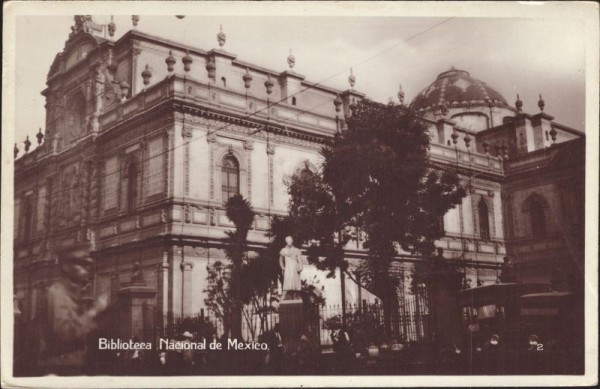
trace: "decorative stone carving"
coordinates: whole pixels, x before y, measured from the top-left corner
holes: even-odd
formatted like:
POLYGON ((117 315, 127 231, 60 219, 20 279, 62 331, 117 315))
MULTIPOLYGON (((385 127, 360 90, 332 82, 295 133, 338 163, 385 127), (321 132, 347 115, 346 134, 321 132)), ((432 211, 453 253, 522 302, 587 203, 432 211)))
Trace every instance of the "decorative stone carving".
POLYGON ((181 262, 180 267, 182 271, 190 271, 193 269, 194 265, 194 263, 193 262, 185 261, 186 262, 181 262))
POLYGON ((206 137, 208 143, 216 143, 217 141, 217 135, 213 132, 209 130, 206 137))
POLYGON ((264 84, 265 86, 267 95, 271 95, 273 91, 274 82, 271 79, 270 74, 267 74, 268 77, 264 84))
POLYGON ((220 47, 223 47, 226 42, 226 34, 223 32, 222 25, 220 25, 220 30, 218 34, 217 35, 217 40, 220 47))
POLYGON ((115 16, 111 15, 111 20, 109 24, 108 25, 108 32, 110 37, 113 38, 116 31, 116 25, 114 22, 114 17, 115 16))
POLYGON ((350 74, 348 78, 349 86, 350 84, 351 89, 353 89, 356 82, 356 78, 354 74, 353 75, 353 70, 351 67, 350 72, 350 74))
POLYGON ((193 128, 189 126, 184 126, 182 129, 182 136, 184 139, 191 138, 193 135, 193 128))
POLYGON ((216 225, 215 218, 215 210, 212 206, 210 209, 209 207, 209 217, 211 227, 216 225))
POLYGON ((290 47, 290 52, 288 57, 287 60, 288 65, 291 71, 294 67, 296 62, 295 56, 292 53, 292 51, 290 47))
POLYGON ((91 15, 75 15, 74 17, 75 25, 71 27, 71 32, 69 36, 70 38, 75 35, 81 33, 91 33, 92 29, 96 24, 93 20, 91 15))
POLYGON ((184 70, 186 73, 190 71, 191 69, 191 65, 193 62, 193 60, 189 53, 189 50, 186 50, 186 55, 182 58, 182 62, 184 65, 184 70))
POLYGON ((243 142, 243 146, 245 150, 253 150, 253 141, 248 140, 244 140, 243 142))
POLYGON ((184 209, 184 215, 185 219, 184 219, 186 223, 191 223, 192 221, 192 210, 190 205, 189 204, 185 204, 184 209))
POLYGON ((215 81, 216 75, 216 65, 215 61, 213 57, 210 57, 208 60, 206 67, 207 73, 208 71, 208 76, 210 80, 215 81))
POLYGON ((84 227, 87 225, 89 217, 90 195, 90 184, 91 166, 89 162, 85 162, 81 176, 82 195, 81 198, 81 226, 84 227))
POLYGON ((174 69, 174 65, 176 64, 176 60, 173 54, 172 50, 169 50, 169 55, 165 60, 166 65, 167 63, 167 69, 170 75, 172 73, 174 69))
POLYGON ((145 284, 144 278, 143 275, 143 269, 141 263, 137 260, 133 265, 131 280, 130 280, 132 284, 145 284))
POLYGON ((243 76, 244 85, 246 90, 247 90, 251 87, 251 83, 253 78, 251 74, 250 73, 248 68, 246 68, 246 72, 243 76))

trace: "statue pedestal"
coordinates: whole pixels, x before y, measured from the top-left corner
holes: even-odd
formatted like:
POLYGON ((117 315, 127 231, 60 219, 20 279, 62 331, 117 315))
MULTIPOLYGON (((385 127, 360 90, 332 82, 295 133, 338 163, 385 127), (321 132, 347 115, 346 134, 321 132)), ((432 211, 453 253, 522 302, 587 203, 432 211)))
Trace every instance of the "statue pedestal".
POLYGON ((283 344, 287 353, 292 353, 296 351, 300 343, 300 339, 304 328, 304 312, 302 299, 291 299, 289 300, 282 300, 279 305, 279 321, 283 344))
POLYGON ((430 326, 431 336, 434 343, 440 347, 460 344, 460 330, 459 326, 460 320, 457 303, 457 294, 460 289, 460 285, 463 274, 449 269, 437 270, 426 276, 426 283, 428 287, 428 291, 430 318, 430 326))
POLYGON ((144 284, 134 284, 126 284, 119 292, 119 304, 121 308, 120 316, 121 324, 121 330, 120 334, 121 338, 126 341, 135 337, 144 340, 153 336, 149 330, 154 327, 154 301, 157 292, 155 288, 145 286, 144 284))

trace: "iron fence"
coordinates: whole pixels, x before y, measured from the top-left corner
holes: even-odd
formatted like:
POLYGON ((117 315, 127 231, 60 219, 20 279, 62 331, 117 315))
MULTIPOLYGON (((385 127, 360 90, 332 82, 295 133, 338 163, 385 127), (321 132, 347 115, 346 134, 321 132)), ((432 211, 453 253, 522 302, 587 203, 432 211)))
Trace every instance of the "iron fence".
MULTIPOLYGON (((222 318, 210 310, 206 309, 201 309, 199 313, 185 317, 178 315, 165 315, 160 317, 156 325, 152 326, 145 326, 145 338, 149 341, 156 343, 161 338, 172 338, 180 336, 186 331, 191 333, 197 337, 203 337, 209 339, 230 335, 230 330, 227 326, 222 318)), ((244 309, 242 317, 242 338, 246 341, 258 341, 260 336, 273 328, 275 324, 279 322, 278 312, 272 311, 260 314, 251 309, 244 309)))
MULTIPOLYGON (((378 300, 371 304, 364 301, 360 304, 347 304, 345 308, 346 323, 349 333, 359 343, 363 343, 367 345, 371 343, 379 344, 385 341, 397 340, 403 342, 412 342, 424 340, 429 338, 429 313, 427 301, 423 294, 405 296, 396 309, 389 312, 389 330, 386 329, 386 313, 382 304, 378 300)), ((185 317, 174 315, 169 317, 165 316, 154 320, 154 326, 149 318, 153 315, 148 306, 144 311, 145 333, 144 340, 156 342, 161 338, 169 338, 181 336, 186 330, 198 337, 205 337, 209 339, 221 337, 229 332, 222 319, 209 310, 202 309, 198 314, 185 317)), ((242 338, 247 341, 258 341, 260 336, 273 328, 275 324, 279 322, 279 315, 275 310, 260 314, 249 308, 245 308, 242 320, 242 338)), ((327 348, 333 345, 332 334, 342 325, 342 305, 321 306, 319 310, 319 335, 321 347, 327 348)))
MULTIPOLYGON (((403 301, 393 310, 387 313, 389 317, 389 329, 386 328, 386 313, 383 305, 378 300, 371 304, 364 301, 360 304, 347 304, 345 308, 346 326, 351 337, 357 339, 359 343, 365 343, 365 347, 371 343, 379 344, 385 341, 397 340, 405 343, 419 341, 429 338, 429 314, 427 302, 423 295, 411 295, 404 297, 403 301)), ((320 308, 320 338, 322 347, 332 346, 332 336, 334 331, 341 327, 343 313, 341 305, 331 305, 320 308)))

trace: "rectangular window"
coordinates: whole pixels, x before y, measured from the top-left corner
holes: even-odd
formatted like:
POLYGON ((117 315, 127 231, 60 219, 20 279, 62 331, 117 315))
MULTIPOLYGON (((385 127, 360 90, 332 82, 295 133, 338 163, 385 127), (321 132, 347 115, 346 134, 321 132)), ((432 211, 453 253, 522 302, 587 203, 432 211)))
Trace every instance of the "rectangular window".
POLYGON ((105 176, 104 183, 104 210, 109 210, 117 207, 118 195, 119 174, 118 169, 118 160, 116 156, 106 160, 104 172, 105 176))
POLYGON ((148 167, 146 180, 147 184, 147 196, 150 196, 164 192, 164 163, 163 138, 158 138, 148 143, 148 167))
POLYGON ((19 232, 20 230, 20 225, 19 221, 20 217, 20 204, 21 202, 19 198, 15 198, 14 203, 14 209, 13 207, 14 213, 14 239, 18 239, 20 236, 19 232))
POLYGON ((33 208, 34 204, 33 195, 29 194, 24 200, 22 208, 22 216, 21 218, 22 230, 20 234, 24 243, 29 243, 33 235, 33 230, 33 208))
POLYGON ((37 231, 41 231, 44 229, 45 219, 45 208, 47 192, 46 187, 42 186, 38 192, 37 214, 37 218, 36 227, 37 231))

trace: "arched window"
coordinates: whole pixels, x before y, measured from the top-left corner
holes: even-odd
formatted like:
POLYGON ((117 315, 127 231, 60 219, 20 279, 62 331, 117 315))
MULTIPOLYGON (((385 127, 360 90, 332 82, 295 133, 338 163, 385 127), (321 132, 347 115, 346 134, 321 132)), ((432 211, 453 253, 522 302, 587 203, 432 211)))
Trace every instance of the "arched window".
POLYGON ((133 212, 137 206, 138 198, 138 192, 137 188, 138 178, 138 170, 134 162, 130 162, 127 167, 127 178, 128 176, 127 185, 127 212, 133 212))
POLYGON ((66 142, 70 142, 80 137, 84 132, 84 122, 86 106, 85 105, 85 98, 79 93, 73 96, 72 96, 67 105, 66 120, 66 129, 64 136, 66 142))
POLYGON ((546 223, 544 206, 539 199, 535 198, 531 200, 530 199, 529 208, 532 237, 535 238, 543 238, 546 234, 546 223))
POLYGON ((223 158, 221 171, 222 197, 223 202, 226 203, 230 198, 239 193, 239 164, 237 160, 233 155, 229 154, 223 158))
POLYGON ((485 201, 483 199, 479 201, 478 210, 480 234, 481 239, 486 240, 490 240, 490 233, 489 218, 488 207, 485 201))
POLYGON ((226 79, 225 77, 221 77, 221 79, 223 87, 226 87, 227 85, 226 79))
POLYGON ((292 97, 292 105, 294 105, 295 107, 296 103, 296 97, 292 97))

